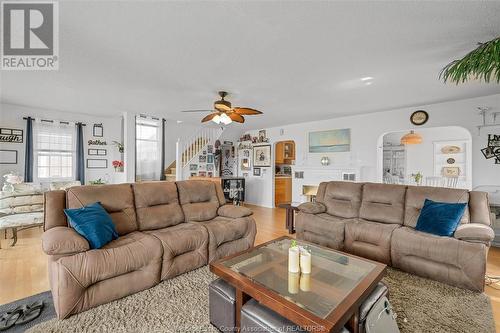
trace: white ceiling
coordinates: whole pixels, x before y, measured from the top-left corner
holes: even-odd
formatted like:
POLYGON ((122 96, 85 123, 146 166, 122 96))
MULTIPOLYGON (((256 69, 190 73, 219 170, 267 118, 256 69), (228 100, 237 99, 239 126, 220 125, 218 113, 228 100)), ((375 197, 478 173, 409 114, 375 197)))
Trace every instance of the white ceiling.
POLYGON ((439 71, 444 65, 475 47, 477 42, 486 41, 500 35, 500 2, 313 2, 309 1, 297 2, 166 2, 90 2, 60 1, 60 70, 49 72, 2 72, 1 102, 90 114, 112 115, 127 111, 154 114, 185 121, 198 121, 204 114, 184 114, 180 110, 209 108, 220 89, 230 91, 233 105, 256 108, 266 112, 263 116, 247 117, 247 128, 255 128, 320 119, 493 94, 500 92, 499 85, 474 82, 462 85, 444 84, 438 80, 439 71), (374 77, 371 85, 364 85, 361 77, 374 77))

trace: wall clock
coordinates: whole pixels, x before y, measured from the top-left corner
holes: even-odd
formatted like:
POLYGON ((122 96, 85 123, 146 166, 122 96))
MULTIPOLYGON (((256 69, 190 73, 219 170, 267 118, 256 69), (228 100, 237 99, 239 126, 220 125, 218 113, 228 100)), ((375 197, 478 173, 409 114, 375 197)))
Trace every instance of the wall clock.
POLYGON ((425 124, 428 120, 429 116, 427 112, 423 110, 417 110, 411 114, 410 119, 411 123, 418 126, 421 125, 425 124))

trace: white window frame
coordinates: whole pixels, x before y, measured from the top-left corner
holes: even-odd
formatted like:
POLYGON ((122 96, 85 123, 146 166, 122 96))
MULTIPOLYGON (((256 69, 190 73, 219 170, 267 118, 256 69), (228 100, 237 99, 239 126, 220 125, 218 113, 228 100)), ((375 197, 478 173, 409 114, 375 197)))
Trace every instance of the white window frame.
POLYGON ((148 116, 141 115, 137 115, 135 122, 135 181, 142 181, 161 180, 161 161, 162 153, 161 155, 162 145, 162 131, 161 120, 157 118, 148 116), (153 163, 157 164, 154 168, 153 173, 150 178, 147 174, 145 178, 143 173, 141 175, 140 158, 141 152, 139 147, 141 142, 148 143, 156 143, 156 151, 154 155, 148 155, 148 157, 156 157, 151 159, 153 163), (140 138, 138 126, 156 128, 156 136, 150 139, 144 138, 140 138))

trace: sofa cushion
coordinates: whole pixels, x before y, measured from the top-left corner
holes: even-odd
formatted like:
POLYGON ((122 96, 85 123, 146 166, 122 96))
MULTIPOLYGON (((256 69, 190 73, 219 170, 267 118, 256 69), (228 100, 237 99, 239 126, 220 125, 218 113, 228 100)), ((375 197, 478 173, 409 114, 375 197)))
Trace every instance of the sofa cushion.
POLYGON ((54 296, 54 303, 59 318, 64 318, 73 313, 78 313, 88 309, 123 297, 151 287, 159 283, 160 279, 162 248, 160 241, 156 237, 139 232, 132 232, 109 243, 102 248, 64 257, 50 263, 52 292, 54 296))
POLYGON ((481 242, 487 245, 489 245, 491 241, 495 238, 495 233, 493 229, 489 226, 479 223, 471 223, 467 224, 459 225, 454 234, 454 238, 459 239, 466 241, 473 242, 481 242))
POLYGON ((463 288, 480 291, 484 290, 484 279, 486 267, 486 257, 487 247, 485 244, 462 241, 454 238, 437 236, 430 234, 420 232, 408 227, 401 227, 393 231, 391 249, 391 257, 393 266, 410 273, 440 281, 463 288))
POLYGON ((359 216, 359 210, 361 202, 362 190, 363 184, 359 183, 336 181, 326 183, 323 198, 317 198, 317 201, 323 203, 326 207, 328 214, 339 217, 346 218, 354 218, 359 216))
POLYGON ((247 217, 238 218, 234 219, 221 217, 217 217, 209 221, 203 222, 202 225, 207 229, 209 237, 208 252, 209 250, 209 262, 247 249, 253 245, 255 239, 256 229, 255 221, 251 217, 247 216, 247 217))
POLYGON ((183 223, 171 227, 145 232, 159 239, 163 247, 163 260, 161 278, 163 280, 174 277, 202 266, 208 264, 208 232, 201 224, 183 223))
POLYGON ((98 249, 113 240, 118 238, 117 232, 109 214, 108 214, 105 209, 98 202, 79 208, 67 209, 63 210, 68 217, 70 226, 88 241, 91 249, 98 249))
POLYGON ((301 204, 296 208, 305 213, 312 214, 316 214, 325 213, 326 211, 326 206, 323 204, 319 202, 306 202, 301 204))
MULTIPOLYGON (((436 187, 414 186, 408 186, 406 194, 404 226, 415 227, 422 208, 424 204, 425 199, 441 202, 456 203, 467 203, 469 199, 469 194, 467 189, 457 189, 436 187)), ((469 210, 466 209, 460 223, 469 223, 469 210)))
POLYGON ((301 211, 297 215, 295 221, 295 225, 297 233, 297 238, 303 240, 311 242, 334 249, 342 249, 344 241, 344 224, 350 220, 332 216, 326 213, 316 214, 314 215, 305 213, 301 211))
POLYGON ((179 199, 186 221, 206 221, 215 218, 220 204, 216 189, 216 183, 209 181, 180 181, 176 182, 179 194, 179 199))
POLYGON ((452 236, 460 222, 461 219, 467 206, 467 203, 447 203, 437 202, 427 199, 425 199, 424 205, 420 213, 415 229, 419 231, 430 233, 439 236, 452 236))
POLYGON ((42 234, 42 248, 47 255, 68 255, 88 251, 90 248, 88 241, 80 235, 72 228, 60 226, 62 227, 53 227, 42 234))
POLYGON ((396 224, 391 224, 372 222, 361 220, 355 220, 345 224, 345 236, 344 247, 347 252, 384 263, 389 265, 391 262, 390 252, 391 244, 391 240, 392 232, 401 225, 396 224))
POLYGON ((470 223, 479 223, 487 225, 491 225, 490 212, 489 202, 488 197, 488 193, 479 191, 473 191, 469 192, 469 201, 470 223))
POLYGON ((231 218, 238 218, 252 215, 253 213, 249 208, 240 206, 236 206, 231 204, 227 204, 220 207, 217 212, 219 216, 231 218))
POLYGON ((109 213, 119 235, 124 235, 138 229, 136 218, 135 206, 132 189, 130 184, 120 184, 116 185, 92 186, 80 186, 67 189, 67 208, 80 208, 95 202, 100 202, 104 209, 109 213))
POLYGON ((139 230, 150 230, 163 228, 176 225, 184 221, 184 215, 178 199, 177 185, 174 182, 152 182, 136 183, 132 185, 134 193, 134 197, 137 214, 137 219, 139 230))
POLYGON ((366 183, 363 187, 363 193, 359 216, 360 218, 372 221, 397 224, 403 224, 406 187, 401 185, 380 184, 366 183))

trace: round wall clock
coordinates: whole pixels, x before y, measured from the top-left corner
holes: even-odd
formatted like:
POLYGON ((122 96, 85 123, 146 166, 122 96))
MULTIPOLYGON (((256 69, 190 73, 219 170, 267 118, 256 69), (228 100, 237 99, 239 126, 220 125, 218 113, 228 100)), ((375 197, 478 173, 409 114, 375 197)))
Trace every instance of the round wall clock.
POLYGON ((415 125, 421 125, 425 124, 428 120, 429 116, 427 112, 423 110, 417 110, 411 114, 410 119, 411 123, 415 125))

